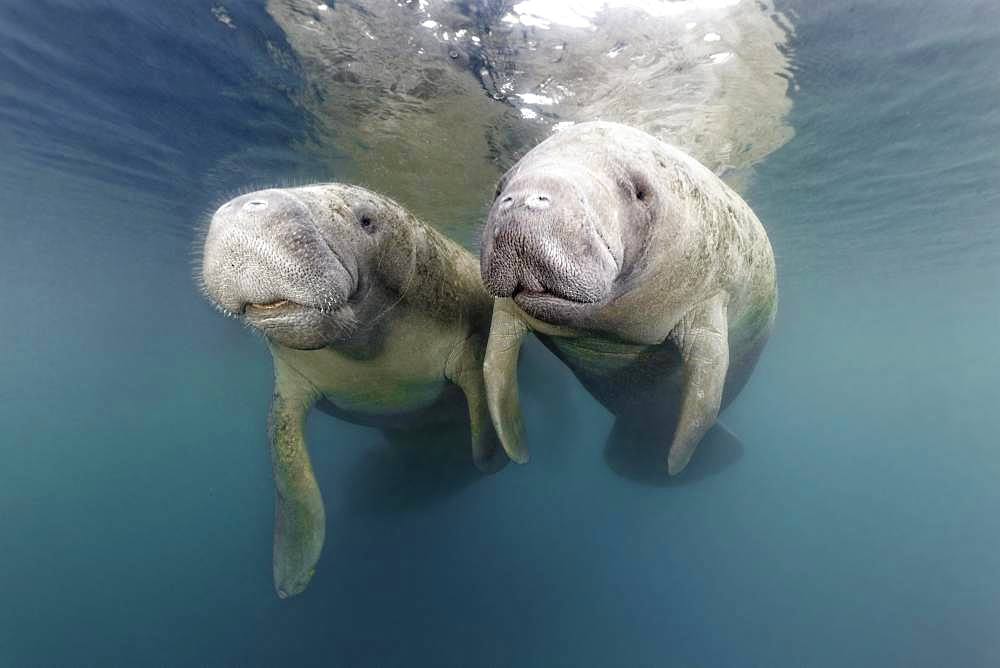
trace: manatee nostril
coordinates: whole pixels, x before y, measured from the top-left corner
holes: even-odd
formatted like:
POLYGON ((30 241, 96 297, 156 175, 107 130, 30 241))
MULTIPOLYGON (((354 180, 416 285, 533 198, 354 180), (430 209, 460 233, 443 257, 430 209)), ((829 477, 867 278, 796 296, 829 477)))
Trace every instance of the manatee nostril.
POLYGON ((547 209, 551 204, 551 198, 545 194, 534 194, 527 197, 524 202, 525 206, 530 209, 547 209))
POLYGON ((505 209, 510 207, 515 199, 509 195, 500 200, 500 207, 505 209))
POLYGON ((244 205, 244 210, 257 210, 262 209, 267 207, 267 201, 260 199, 251 200, 244 205))

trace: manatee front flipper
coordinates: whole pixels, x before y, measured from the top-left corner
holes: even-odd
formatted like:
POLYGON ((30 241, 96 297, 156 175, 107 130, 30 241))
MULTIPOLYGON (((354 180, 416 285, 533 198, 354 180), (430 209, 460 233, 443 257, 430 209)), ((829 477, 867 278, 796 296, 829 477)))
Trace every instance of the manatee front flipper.
POLYGON ((273 557, 273 574, 275 588, 280 599, 302 593, 311 579, 322 548, 325 536, 325 512, 319 488, 315 478, 306 446, 304 431, 306 415, 319 395, 305 379, 275 356, 275 387, 269 419, 269 433, 274 482, 276 487, 273 557))
POLYGON ((490 331, 483 368, 488 409, 494 427, 504 449, 511 460, 522 464, 528 461, 528 453, 522 442, 522 423, 518 396, 517 367, 520 348, 528 328, 516 312, 516 308, 512 300, 507 298, 495 299, 490 331))
POLYGON ((670 334, 670 339, 679 347, 683 368, 681 403, 677 425, 668 456, 668 473, 675 476, 685 468, 700 440, 715 422, 720 408, 729 361, 727 306, 727 295, 722 293, 700 303, 687 313, 670 334))
POLYGON ((480 336, 474 335, 462 341, 450 357, 445 372, 447 378, 461 388, 465 395, 469 411, 474 464, 484 473, 494 473, 504 467, 508 460, 492 424, 487 404, 483 370, 483 343, 480 336))

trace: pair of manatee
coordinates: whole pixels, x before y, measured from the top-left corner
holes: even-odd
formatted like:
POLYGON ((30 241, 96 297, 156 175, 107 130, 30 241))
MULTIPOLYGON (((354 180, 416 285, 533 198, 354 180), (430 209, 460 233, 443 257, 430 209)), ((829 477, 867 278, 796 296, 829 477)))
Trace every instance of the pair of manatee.
POLYGON ((523 464, 529 457, 522 440, 516 371, 519 350, 526 333, 533 332, 624 425, 637 425, 663 443, 663 460, 671 476, 682 471, 719 412, 743 387, 768 337, 777 309, 773 251, 762 225, 744 201, 709 170, 683 152, 639 130, 613 123, 591 122, 565 129, 537 145, 502 177, 483 232, 479 268, 472 254, 421 222, 392 200, 358 186, 329 184, 254 192, 229 201, 215 212, 203 244, 202 281, 210 301, 264 334, 274 359, 275 385, 268 426, 276 493, 273 579, 280 598, 300 593, 310 581, 324 541, 324 507, 304 440, 305 417, 315 403, 345 420, 387 429, 407 429, 441 420, 461 419, 467 407, 474 463, 485 472, 496 471, 509 459, 523 464))

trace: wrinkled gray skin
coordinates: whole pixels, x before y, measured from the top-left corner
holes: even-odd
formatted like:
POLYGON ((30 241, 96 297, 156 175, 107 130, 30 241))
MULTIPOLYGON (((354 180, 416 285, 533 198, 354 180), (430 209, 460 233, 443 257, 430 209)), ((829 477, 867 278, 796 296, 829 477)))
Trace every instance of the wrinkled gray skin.
POLYGON ((323 504, 304 441, 306 414, 314 404, 347 421, 384 428, 405 429, 444 420, 462 419, 467 406, 475 464, 485 471, 495 471, 507 461, 490 423, 481 370, 492 305, 480 282, 474 256, 415 219, 402 206, 369 190, 341 184, 325 184, 298 188, 262 190, 233 199, 215 212, 203 244, 202 283, 207 296, 223 311, 242 319, 266 337, 274 361, 275 385, 268 427, 276 492, 274 583, 281 598, 301 593, 310 580, 324 541, 325 524, 323 504))
POLYGON ((497 297, 484 369, 491 414, 511 458, 522 463, 528 458, 518 439, 516 365, 521 338, 531 330, 573 371, 587 389, 622 421, 662 435, 665 466, 671 475, 681 472, 720 411, 744 386, 770 333, 777 306, 775 267, 771 246, 759 220, 737 194, 693 158, 639 130, 608 122, 578 124, 547 139, 524 156, 501 180, 482 236, 481 273, 488 290, 497 297))

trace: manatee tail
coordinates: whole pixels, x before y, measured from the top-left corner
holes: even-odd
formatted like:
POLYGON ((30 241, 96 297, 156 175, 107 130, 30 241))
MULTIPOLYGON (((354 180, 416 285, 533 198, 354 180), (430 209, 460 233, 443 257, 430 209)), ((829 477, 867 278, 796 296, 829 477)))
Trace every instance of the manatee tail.
POLYGON ((529 454, 522 441, 523 428, 518 395, 517 368, 520 348, 528 331, 527 325, 519 316, 511 299, 501 298, 495 300, 490 331, 483 368, 490 417, 503 448, 511 460, 522 464, 528 462, 529 454))

